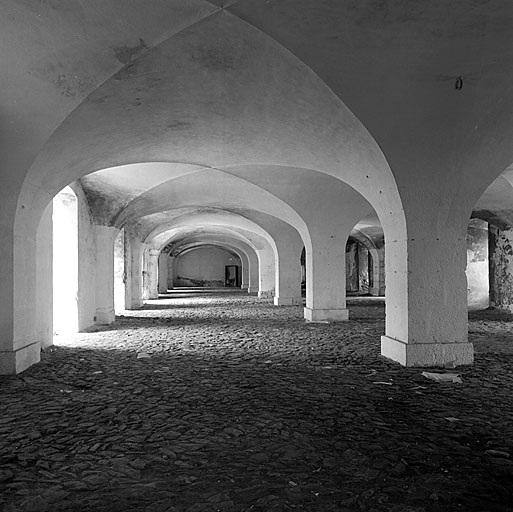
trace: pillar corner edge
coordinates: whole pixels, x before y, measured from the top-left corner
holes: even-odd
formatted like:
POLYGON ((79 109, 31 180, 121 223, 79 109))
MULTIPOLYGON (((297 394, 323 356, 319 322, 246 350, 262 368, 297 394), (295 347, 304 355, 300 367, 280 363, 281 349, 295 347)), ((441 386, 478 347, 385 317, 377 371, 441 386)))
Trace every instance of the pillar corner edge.
POLYGON ((469 342, 429 343, 408 343, 386 336, 381 336, 381 355, 386 358, 393 360, 406 367, 446 367, 446 365, 459 366, 472 364, 474 361, 474 353, 473 344, 469 342))
POLYGON ((349 311, 347 308, 335 309, 320 309, 305 307, 304 310, 304 318, 309 322, 322 322, 327 323, 343 321, 349 321, 349 311))
POLYGON ((0 375, 16 375, 26 370, 31 366, 40 362, 41 354, 41 342, 36 342, 12 351, 0 352, 0 375))
POLYGON ((303 301, 302 297, 283 297, 275 296, 274 299, 274 305, 277 306, 295 306, 302 305, 303 301))

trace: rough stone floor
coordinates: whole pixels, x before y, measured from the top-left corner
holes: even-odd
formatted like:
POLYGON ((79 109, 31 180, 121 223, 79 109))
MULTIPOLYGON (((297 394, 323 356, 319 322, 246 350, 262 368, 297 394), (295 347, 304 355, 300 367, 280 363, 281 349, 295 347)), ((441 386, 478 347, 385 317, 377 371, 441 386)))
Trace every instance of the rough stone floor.
POLYGON ((488 311, 471 313, 470 336, 477 350, 475 366, 458 368, 464 383, 438 383, 421 376, 422 368, 406 369, 379 357, 379 340, 384 328, 384 303, 359 298, 350 301, 352 320, 338 325, 305 324, 300 307, 274 307, 270 302, 240 294, 214 293, 193 297, 176 295, 147 304, 142 311, 128 313, 106 329, 59 340, 58 345, 43 354, 42 362, 18 376, 0 378, 0 509, 4 511, 253 511, 494 511, 513 511, 513 318, 488 311), (147 352, 151 358, 137 358, 139 352, 147 352))

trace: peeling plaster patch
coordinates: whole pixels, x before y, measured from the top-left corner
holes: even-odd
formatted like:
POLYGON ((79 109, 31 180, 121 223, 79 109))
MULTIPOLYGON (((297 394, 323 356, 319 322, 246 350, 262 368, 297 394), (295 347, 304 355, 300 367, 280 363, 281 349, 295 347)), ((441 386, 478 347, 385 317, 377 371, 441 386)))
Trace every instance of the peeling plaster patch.
POLYGON ((113 76, 114 80, 120 81, 123 80, 128 80, 137 74, 137 68, 136 63, 137 59, 148 47, 143 39, 140 37, 138 45, 132 47, 128 46, 117 47, 113 48, 116 59, 120 62, 125 65, 120 71, 113 76))
POLYGON ((127 65, 134 61, 142 52, 148 48, 145 42, 142 38, 139 38, 139 44, 131 47, 127 46, 114 47, 113 49, 116 59, 123 64, 127 65))
POLYGON ((88 98, 88 102, 95 104, 102 104, 106 101, 112 97, 112 95, 108 94, 106 95, 95 97, 90 97, 88 98))
POLYGON ((239 69, 245 64, 246 60, 243 44, 235 45, 230 41, 216 41, 212 46, 204 47, 199 47, 194 50, 191 55, 192 60, 206 69, 210 71, 218 71, 225 72, 239 69))
POLYGON ((49 80, 54 85, 61 95, 70 98, 87 96, 94 87, 96 82, 92 77, 78 73, 73 73, 69 65, 59 62, 56 64, 51 63, 41 69, 31 72, 32 75, 45 80, 49 80))
POLYGON ((113 76, 113 79, 119 81, 128 80, 135 76, 137 72, 136 62, 132 62, 134 63, 129 64, 123 68, 117 73, 113 76))
POLYGON ((167 125, 167 128, 173 130, 177 130, 186 129, 192 126, 192 124, 186 121, 173 121, 167 125))

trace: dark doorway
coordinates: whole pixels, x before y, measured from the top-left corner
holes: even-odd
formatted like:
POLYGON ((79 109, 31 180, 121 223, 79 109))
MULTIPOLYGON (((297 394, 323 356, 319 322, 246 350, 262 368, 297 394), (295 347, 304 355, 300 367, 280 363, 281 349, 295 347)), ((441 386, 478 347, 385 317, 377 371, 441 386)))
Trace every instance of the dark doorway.
POLYGON ((239 267, 235 265, 228 265, 230 266, 225 266, 225 286, 228 287, 233 287, 240 286, 239 281, 239 267))

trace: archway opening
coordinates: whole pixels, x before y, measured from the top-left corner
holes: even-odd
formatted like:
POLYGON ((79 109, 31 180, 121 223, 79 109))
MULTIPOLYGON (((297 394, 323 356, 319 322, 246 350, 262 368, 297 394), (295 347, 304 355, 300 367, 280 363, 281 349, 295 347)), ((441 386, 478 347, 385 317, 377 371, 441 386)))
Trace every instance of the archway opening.
POLYGON ((470 220, 467 229, 467 264, 466 268, 467 286, 467 298, 469 310, 485 309, 489 307, 490 301, 489 242, 489 236, 488 232, 489 228, 488 222, 475 218, 470 220))
POLYGON ((240 258, 235 254, 223 248, 212 246, 204 246, 185 251, 176 257, 176 269, 173 284, 174 287, 204 287, 208 288, 219 287, 241 287, 242 265, 240 258))
POLYGON ((68 185, 53 198, 53 211, 52 220, 53 228, 53 328, 54 334, 66 334, 78 332, 78 201, 75 193, 68 185))

